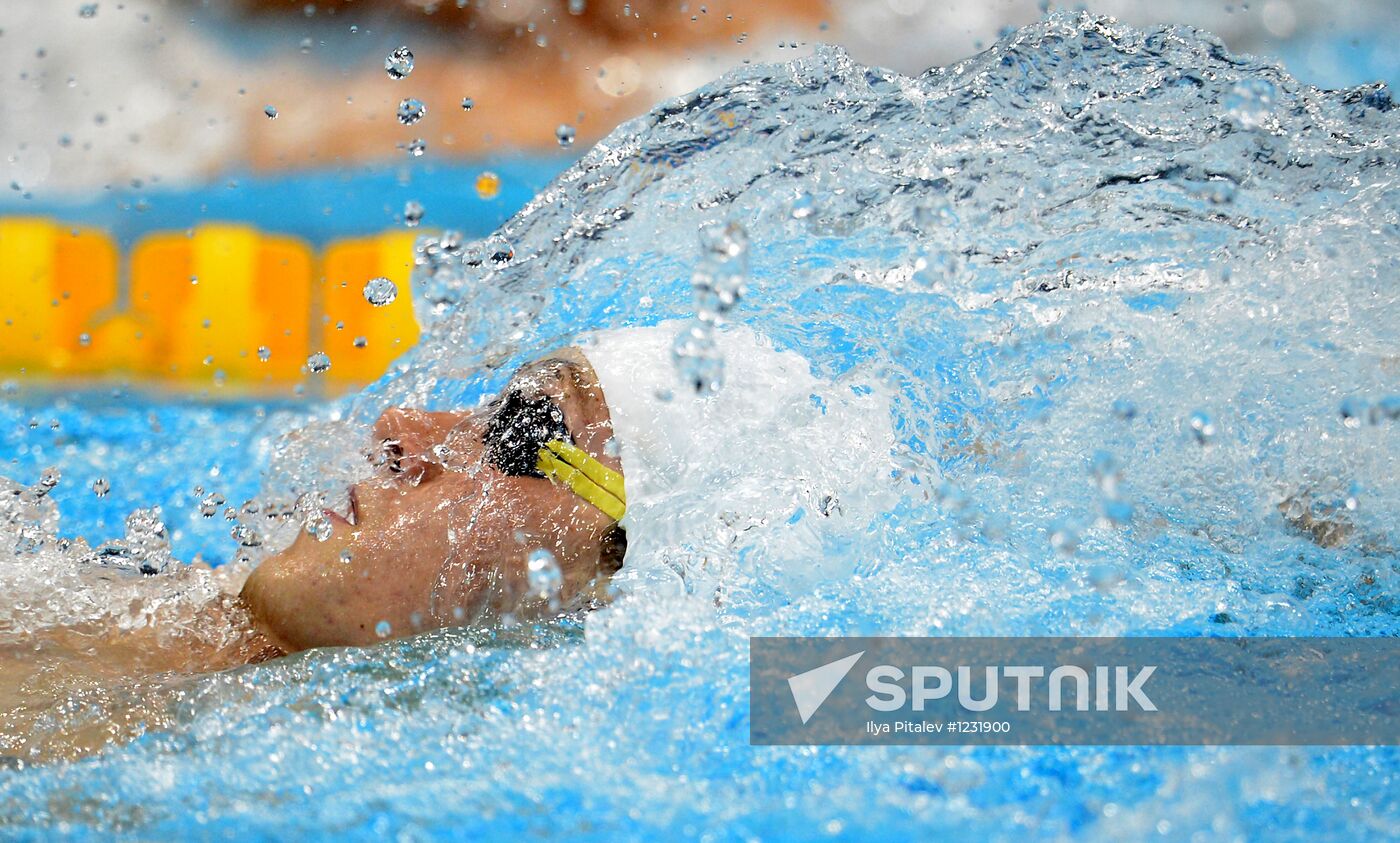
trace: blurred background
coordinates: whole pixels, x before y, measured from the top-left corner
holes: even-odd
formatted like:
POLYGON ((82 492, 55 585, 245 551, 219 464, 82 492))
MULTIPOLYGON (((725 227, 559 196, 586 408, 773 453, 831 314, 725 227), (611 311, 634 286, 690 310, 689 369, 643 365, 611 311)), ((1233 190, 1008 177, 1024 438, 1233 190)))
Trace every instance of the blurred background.
MULTIPOLYGON (((564 156, 555 131, 562 123, 576 130, 573 149, 588 146, 621 122, 662 100, 701 85, 738 62, 790 60, 820 42, 840 44, 858 61, 912 73, 972 55, 1004 30, 1041 17, 1045 4, 1027 0, 775 0, 763 2, 624 0, 120 0, 5 0, 0 5, 0 147, 9 192, 45 200, 199 185, 237 173, 266 174, 405 163, 407 143, 422 138, 428 160, 457 161, 523 154, 564 156), (384 71, 385 57, 401 45, 414 53, 413 70, 397 82, 384 71), (395 107, 406 96, 426 104, 424 119, 410 127, 399 124, 395 107)), ((1172 22, 1201 27, 1221 37, 1233 51, 1278 57, 1301 80, 1326 88, 1394 78, 1400 57, 1399 4, 1389 0, 1347 3, 1289 0, 1255 2, 1104 0, 1087 7, 1138 26, 1172 22)))
MULTIPOLYGON (((793 60, 822 42, 840 44, 855 60, 912 74, 973 55, 1007 29, 1038 19, 1049 6, 1033 0, 528 0, 0 0, 0 217, 50 221, 54 228, 0 228, 0 285, 6 292, 0 367, 25 374, 108 370, 222 382, 240 377, 231 355, 248 360, 278 332, 283 370, 263 378, 291 384, 307 373, 305 362, 336 330, 365 362, 337 368, 351 385, 369 379, 417 337, 409 311, 375 344, 357 323, 370 319, 357 297, 364 282, 381 276, 406 285, 414 232, 447 228, 478 238, 494 229, 579 154, 623 121, 712 79, 737 63, 793 60), (181 285, 204 272, 208 303, 242 298, 235 312, 287 311, 252 334, 244 326, 208 342, 180 337, 210 327, 202 305, 181 285), (270 291, 307 285, 319 288, 284 302, 270 291), (38 312, 60 301, 73 303, 59 321, 38 312), (155 245, 158 260, 136 261, 143 245, 155 245), (89 237, 80 247, 64 237, 79 228, 89 237), (201 238, 195 229, 227 224, 252 228, 215 229, 201 238), (154 266, 179 268, 151 278, 154 266), (242 261, 242 273, 219 270, 242 261)), ((1087 7, 1137 26, 1184 24, 1212 31, 1236 52, 1276 57, 1300 80, 1322 87, 1342 87, 1400 76, 1400 2, 1377 0, 1340 4, 1310 0, 1148 2, 1105 0, 1087 7)))

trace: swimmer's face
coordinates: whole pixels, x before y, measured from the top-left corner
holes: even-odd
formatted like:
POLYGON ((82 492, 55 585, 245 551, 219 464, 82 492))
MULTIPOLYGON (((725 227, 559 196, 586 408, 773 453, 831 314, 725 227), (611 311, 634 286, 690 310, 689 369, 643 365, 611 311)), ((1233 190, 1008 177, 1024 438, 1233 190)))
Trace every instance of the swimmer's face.
MULTIPOLYGON (((242 593, 259 628, 289 651, 327 645, 359 645, 442 627, 495 622, 506 614, 529 620, 589 600, 621 562, 617 530, 612 519, 562 486, 542 477, 506 473, 487 455, 486 434, 499 399, 479 412, 437 413, 390 408, 374 426, 376 454, 382 455, 379 477, 352 486, 349 513, 327 512, 334 529, 325 542, 301 530, 292 546, 263 562, 250 577, 242 593), (541 549, 552 555, 563 581, 558 591, 545 597, 527 574, 527 560, 541 549)), ((502 394, 549 399, 560 411, 575 444, 612 469, 621 471, 617 459, 604 452, 612 433, 607 409, 592 369, 580 353, 572 349, 520 370, 502 394)))

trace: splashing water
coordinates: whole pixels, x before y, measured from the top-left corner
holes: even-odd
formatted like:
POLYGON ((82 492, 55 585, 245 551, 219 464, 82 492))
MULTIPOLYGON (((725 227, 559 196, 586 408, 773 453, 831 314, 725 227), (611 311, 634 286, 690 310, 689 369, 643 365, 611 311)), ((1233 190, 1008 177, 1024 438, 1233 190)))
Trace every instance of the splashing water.
POLYGON ((405 98, 399 104, 397 110, 397 120, 404 125, 413 125, 419 122, 426 114, 426 105, 421 101, 414 98, 405 98))
POLYGON ((393 50, 386 58, 384 62, 384 69, 391 80, 402 80, 414 70, 414 55, 408 47, 402 46, 393 50))
POLYGON ((563 583, 563 574, 553 554, 546 549, 536 549, 527 556, 527 581, 529 596, 536 599, 548 601, 552 608, 558 609, 559 603, 559 596, 563 583))
MULTIPOLYGON (((1400 376, 1398 117, 1384 85, 1322 93, 1189 29, 1132 30, 1099 18, 1056 14, 963 63, 910 78, 857 65, 829 48, 788 65, 744 67, 615 131, 487 241, 426 243, 417 273, 428 337, 386 378, 348 402, 346 424, 365 426, 386 404, 468 406, 523 358, 575 341, 585 329, 685 318, 722 332, 739 321, 811 361, 818 409, 862 395, 885 405, 894 448, 876 459, 878 483, 841 489, 826 465, 803 466, 809 491, 780 502, 782 517, 717 525, 714 541, 644 549, 679 588, 635 589, 585 622, 511 631, 446 631, 366 649, 319 652, 208 677, 181 690, 174 726, 82 764, 0 772, 0 812, 12 828, 121 827, 152 836, 239 828, 282 837, 330 827, 370 833, 692 835, 707 827, 746 837, 1061 837, 1367 837, 1400 821, 1392 794, 1400 756, 1390 748, 757 748, 747 745, 748 635, 1396 634, 1400 445, 1390 413, 1400 376), (723 232, 746 244, 741 265, 726 263, 723 232)), ((765 454, 725 495, 756 501, 796 467, 783 462, 783 413, 766 429, 745 429, 731 447, 765 454)), ((326 466, 310 443, 274 462, 269 487, 326 466)), ((872 418, 849 428, 855 452, 872 418)), ((30 506, 30 530, 51 530, 30 506)))
POLYGON ((323 374, 331 368, 331 359, 325 352, 317 351, 308 356, 306 364, 307 371, 313 374, 323 374))
POLYGON ((363 295, 366 301, 375 307, 386 306, 396 300, 398 293, 398 287, 392 280, 386 277, 377 277, 367 281, 363 289, 363 295))

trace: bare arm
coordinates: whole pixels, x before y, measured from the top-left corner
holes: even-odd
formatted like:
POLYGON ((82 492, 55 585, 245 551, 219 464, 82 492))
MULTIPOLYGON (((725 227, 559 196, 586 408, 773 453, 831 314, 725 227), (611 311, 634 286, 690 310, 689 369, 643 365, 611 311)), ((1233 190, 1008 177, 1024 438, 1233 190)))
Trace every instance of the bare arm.
POLYGON ((57 627, 0 642, 0 753, 27 762, 77 758, 94 752, 112 742, 130 739, 169 723, 171 696, 199 674, 228 669, 282 655, 249 624, 246 609, 231 595, 182 616, 128 631, 105 624, 57 627))

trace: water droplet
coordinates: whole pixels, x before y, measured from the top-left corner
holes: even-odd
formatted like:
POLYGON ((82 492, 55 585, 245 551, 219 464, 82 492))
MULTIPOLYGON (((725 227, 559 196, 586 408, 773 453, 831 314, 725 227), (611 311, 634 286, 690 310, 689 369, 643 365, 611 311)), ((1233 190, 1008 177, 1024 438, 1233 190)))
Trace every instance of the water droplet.
POLYGON ((563 583, 563 575, 555 557, 550 551, 542 548, 531 551, 527 558, 527 578, 529 595, 533 598, 550 600, 551 607, 557 607, 563 583))
POLYGON ((34 500, 42 499, 61 482, 61 471, 56 467, 48 467, 43 470, 37 483, 27 490, 29 497, 34 500))
POLYGON ((404 205, 403 218, 404 222, 407 227, 416 227, 420 222, 424 214, 425 210, 422 204, 415 200, 410 200, 404 205))
POLYGON ((95 17, 98 11, 98 3, 90 3, 80 6, 79 11, 79 17, 86 19, 90 19, 95 17))
POLYGON ((471 111, 474 106, 474 100, 469 97, 464 97, 461 101, 461 107, 463 111, 471 111))
POLYGON ((413 71, 414 65, 414 56, 407 46, 401 46, 387 56, 384 63, 385 70, 390 79, 401 80, 413 71))
POLYGON ((714 340, 713 329, 710 325, 699 320, 693 321, 678 334, 673 344, 672 355, 674 364, 682 382, 692 390, 694 394, 703 396, 713 394, 723 387, 723 359, 714 340))
POLYGON ((425 153, 427 146, 426 142, 422 138, 417 138, 405 144, 400 144, 400 148, 404 149, 410 157, 420 157, 425 153))
POLYGON ((344 564, 348 564, 352 562, 353 557, 351 551, 347 549, 340 551, 339 557, 339 561, 344 564))
POLYGON ((313 46, 313 39, 309 37, 306 37, 300 40, 300 50, 304 55, 310 52, 313 46))
POLYGON ((263 362, 269 361, 271 353, 269 348, 265 346, 258 346, 257 353, 258 359, 263 362))
POLYGON ((126 519, 126 535, 124 544, 142 574, 153 575, 164 571, 173 560, 160 507, 134 510, 126 519))
POLYGON ((387 638, 391 632, 391 625, 386 620, 382 620, 375 625, 375 634, 380 638, 387 638))
POLYGON ((314 374, 321 374, 329 370, 331 366, 331 361, 329 356, 325 352, 319 351, 309 355, 306 363, 308 371, 314 374))
POLYGON ((493 172, 487 171, 479 174, 475 181, 475 190, 479 198, 483 200, 490 200, 499 195, 502 180, 493 172))
POLYGON ((568 10, 570 14, 575 16, 582 15, 586 10, 587 5, 586 0, 569 0, 568 5, 568 10))
POLYGON ((111 486, 109 481, 104 477, 99 477, 92 483, 92 489, 95 495, 100 498, 104 497, 110 492, 111 486))
POLYGON ((398 293, 397 285, 390 279, 383 277, 378 277, 367 281, 363 289, 363 293, 365 300, 375 307, 385 306, 395 301, 398 293))
POLYGON ((354 348, 363 348, 367 347, 367 338, 363 336, 358 336, 353 339, 352 344, 354 348))
POLYGON ((304 526, 305 532, 320 542, 328 541, 333 533, 333 525, 324 512, 318 510, 310 514, 304 526))
POLYGON ((556 129, 555 135, 558 142, 561 147, 570 147, 575 141, 576 131, 573 127, 567 124, 560 124, 556 129))
POLYGON ((276 119, 278 115, 278 110, 271 104, 265 106, 264 111, 265 115, 270 119, 276 119))
POLYGON ((1116 398, 1112 405, 1112 412, 1118 418, 1127 421, 1134 419, 1138 413, 1136 406, 1130 400, 1123 398, 1116 398))
POLYGON ((499 266, 506 264, 513 260, 515 256, 515 251, 512 245, 501 236, 493 236, 482 243, 482 254, 492 265, 499 266))
POLYGON ((744 295, 747 271, 746 259, 748 234, 737 222, 708 224, 699 231, 701 256, 692 276, 695 317, 677 336, 672 346, 672 357, 681 381, 697 395, 710 395, 722 388, 724 377, 724 362, 714 337, 714 326, 744 295))
POLYGON ((91 335, 85 332, 79 334, 79 346, 86 347, 90 346, 91 340, 91 335))
POLYGON ((397 118, 402 125, 413 125, 419 122, 426 114, 426 107, 423 102, 415 98, 407 98, 400 101, 397 111, 397 118))
POLYGON ((1195 440, 1202 445, 1207 444, 1216 436, 1217 428, 1210 416, 1203 411, 1198 410, 1192 413, 1188 419, 1188 427, 1195 440))
POLYGON ((225 503, 224 497, 220 494, 216 492, 210 494, 201 500, 199 509, 202 516, 208 518, 213 517, 216 513, 219 507, 225 503))

